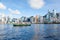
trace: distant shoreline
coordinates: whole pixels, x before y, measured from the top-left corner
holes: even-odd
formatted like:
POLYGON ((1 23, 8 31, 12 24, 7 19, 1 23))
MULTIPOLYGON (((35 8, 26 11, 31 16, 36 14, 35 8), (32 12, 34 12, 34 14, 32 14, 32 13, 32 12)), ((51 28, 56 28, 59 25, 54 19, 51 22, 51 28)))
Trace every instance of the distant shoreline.
MULTIPOLYGON (((60 23, 30 23, 33 24, 60 24, 60 23)), ((15 24, 13 23, 0 23, 1 24, 15 24)))
POLYGON ((34 24, 60 24, 60 23, 31 23, 34 24))
POLYGON ((60 23, 30 23, 33 24, 60 24, 60 23))

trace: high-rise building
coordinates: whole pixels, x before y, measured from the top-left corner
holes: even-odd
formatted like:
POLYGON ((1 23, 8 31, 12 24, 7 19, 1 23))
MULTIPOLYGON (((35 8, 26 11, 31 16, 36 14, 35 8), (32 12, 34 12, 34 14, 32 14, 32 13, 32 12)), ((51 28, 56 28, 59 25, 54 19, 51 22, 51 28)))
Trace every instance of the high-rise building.
POLYGON ((2 17, 2 23, 5 24, 6 24, 6 17, 4 17, 6 16, 2 17))
POLYGON ((23 22, 27 21, 27 17, 22 16, 20 19, 21 19, 21 22, 23 22))
POLYGON ((35 23, 35 18, 36 17, 32 16, 30 18, 31 23, 35 23))
POLYGON ((51 13, 48 9, 48 13, 44 16, 45 21, 49 23, 56 22, 57 21, 57 17, 56 10, 52 10, 52 11, 51 13))
POLYGON ((16 22, 17 18, 13 18, 12 21, 14 24, 16 22))
POLYGON ((36 15, 35 18, 35 23, 38 23, 38 15, 36 15))
POLYGON ((53 17, 56 17, 56 10, 53 9, 52 12, 53 10, 52 14, 53 12, 53 17))
POLYGON ((60 22, 60 13, 56 13, 57 21, 58 22, 60 22))
POLYGON ((10 17, 8 15, 6 18, 6 23, 10 23, 10 17))
POLYGON ((31 22, 31 19, 29 18, 27 18, 27 22, 31 22))
POLYGON ((43 23, 43 16, 39 16, 38 21, 39 19, 39 23, 43 23))

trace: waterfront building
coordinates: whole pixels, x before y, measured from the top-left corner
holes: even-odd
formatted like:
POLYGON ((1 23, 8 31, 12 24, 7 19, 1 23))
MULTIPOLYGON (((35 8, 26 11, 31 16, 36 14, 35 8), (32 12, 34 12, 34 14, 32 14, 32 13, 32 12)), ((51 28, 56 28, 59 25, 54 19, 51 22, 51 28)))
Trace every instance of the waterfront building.
POLYGON ((53 17, 56 17, 56 10, 53 9, 52 12, 53 13, 53 17))
POLYGON ((53 10, 51 13, 48 9, 48 13, 44 16, 44 21, 49 23, 56 22, 57 18, 56 15, 56 11, 53 10))
POLYGON ((23 15, 20 19, 22 23, 23 22, 25 18, 24 17, 23 15))
POLYGON ((27 22, 31 22, 30 18, 27 18, 27 22))
POLYGON ((38 23, 39 20, 37 19, 39 18, 37 14, 35 17, 35 23, 38 23))
POLYGON ((57 14, 59 14, 58 19, 59 23, 60 21, 60 13, 57 14))
POLYGON ((20 18, 19 17, 16 21, 15 19, 15 23, 20 24, 21 22, 20 18))
POLYGON ((53 20, 55 23, 57 19, 56 14, 56 10, 53 9, 53 13, 52 11, 53 15, 53 20))
POLYGON ((37 17, 38 21, 36 22, 40 23, 43 23, 43 16, 38 15, 38 19, 37 17))
POLYGON ((31 23, 35 23, 35 18, 36 17, 32 16, 30 18, 31 23))
POLYGON ((6 24, 6 16, 5 16, 3 17, 2 18, 2 24, 6 24))
POLYGON ((54 18, 54 13, 49 11, 48 9, 48 23, 52 23, 54 19, 53 16, 54 18))
POLYGON ((48 22, 47 14, 43 16, 43 22, 46 23, 48 22))
POLYGON ((20 19, 21 19, 21 22, 23 22, 27 21, 27 17, 22 16, 20 19))
POLYGON ((58 22, 60 22, 60 13, 56 13, 57 21, 58 22))
POLYGON ((43 16, 40 16, 40 23, 43 23, 43 16))
POLYGON ((54 18, 53 17, 54 14, 52 12, 48 12, 48 22, 51 23, 52 23, 54 18))
POLYGON ((13 18, 12 21, 14 24, 16 22, 17 18, 13 18))
POLYGON ((0 25, 2 23, 2 19, 0 17, 0 25))
POLYGON ((11 20, 9 16, 7 16, 6 19, 6 23, 10 23, 11 20))
POLYGON ((38 23, 40 23, 40 16, 38 16, 38 23))

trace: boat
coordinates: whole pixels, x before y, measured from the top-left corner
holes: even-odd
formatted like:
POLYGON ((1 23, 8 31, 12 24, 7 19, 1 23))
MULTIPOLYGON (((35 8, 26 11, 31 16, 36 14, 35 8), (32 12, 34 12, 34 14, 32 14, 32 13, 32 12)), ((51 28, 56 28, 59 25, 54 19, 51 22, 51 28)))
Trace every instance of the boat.
POLYGON ((13 26, 31 26, 31 24, 13 24, 13 26))

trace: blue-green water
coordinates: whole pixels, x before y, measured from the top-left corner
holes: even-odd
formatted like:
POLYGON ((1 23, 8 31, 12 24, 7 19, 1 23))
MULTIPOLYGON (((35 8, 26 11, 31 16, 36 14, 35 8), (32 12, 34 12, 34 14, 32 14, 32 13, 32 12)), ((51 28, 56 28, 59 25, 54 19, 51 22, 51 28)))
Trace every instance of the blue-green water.
POLYGON ((60 24, 33 24, 30 26, 28 26, 24 27, 26 26, 20 27, 14 27, 13 25, 9 24, 0 24, 0 40, 60 40, 60 24))

